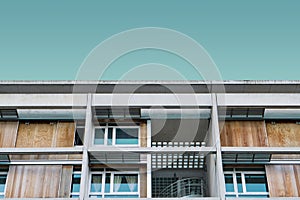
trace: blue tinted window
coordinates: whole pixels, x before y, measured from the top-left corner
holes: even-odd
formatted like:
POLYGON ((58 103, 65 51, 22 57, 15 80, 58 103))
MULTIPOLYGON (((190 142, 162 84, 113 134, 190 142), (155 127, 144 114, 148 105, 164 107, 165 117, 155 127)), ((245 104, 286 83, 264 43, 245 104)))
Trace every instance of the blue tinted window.
POLYGON ((107 143, 108 145, 112 145, 112 138, 113 128, 108 128, 108 139, 107 143))
POLYGON ((266 180, 266 176, 264 174, 258 175, 260 174, 253 174, 249 175, 245 175, 246 188, 247 192, 267 192, 266 180))
POLYGON ((103 128, 97 128, 96 127, 95 132, 94 144, 104 144, 104 137, 105 129, 103 128))
POLYGON ((93 192, 101 192, 102 188, 102 175, 100 174, 94 174, 92 175, 91 186, 90 191, 93 192))
POLYGON ((136 175, 130 175, 126 174, 122 175, 120 174, 118 174, 114 176, 114 192, 138 192, 138 176, 136 175))
POLYGON ((242 182, 241 175, 242 174, 238 173, 236 175, 237 182, 238 192, 241 193, 243 192, 242 186, 242 182))
POLYGON ((138 144, 138 129, 136 128, 117 128, 116 131, 116 144, 138 144))
POLYGON ((75 192, 79 192, 80 190, 80 183, 81 175, 79 174, 73 174, 72 181, 72 185, 71 192, 73 193, 75 192))
POLYGON ((226 192, 234 192, 233 176, 232 174, 231 174, 226 174, 225 176, 225 180, 226 192))

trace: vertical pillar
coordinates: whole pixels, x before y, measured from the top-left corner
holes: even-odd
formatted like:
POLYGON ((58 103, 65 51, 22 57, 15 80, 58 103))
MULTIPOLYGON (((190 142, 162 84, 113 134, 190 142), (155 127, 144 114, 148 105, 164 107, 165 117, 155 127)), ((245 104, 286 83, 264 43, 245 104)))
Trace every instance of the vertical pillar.
POLYGON ((217 184, 219 185, 209 187, 218 187, 219 189, 219 196, 221 199, 221 200, 225 199, 225 180, 223 171, 222 156, 220 140, 219 126, 218 111, 217 101, 217 97, 215 93, 212 93, 212 117, 211 115, 212 131, 213 141, 215 145, 216 149, 216 174, 217 184))
MULTIPOLYGON (((147 157, 147 198, 151 198, 152 194, 152 169, 151 154, 148 154, 147 157)), ((151 147, 151 120, 147 120, 147 147, 151 147)))
POLYGON ((87 102, 85 124, 84 140, 83 147, 82 166, 81 172, 80 191, 80 200, 83 200, 88 198, 88 194, 89 190, 88 186, 89 178, 89 164, 88 149, 90 145, 91 135, 93 129, 92 118, 93 120, 92 111, 92 96, 93 95, 89 94, 87 96, 87 102))

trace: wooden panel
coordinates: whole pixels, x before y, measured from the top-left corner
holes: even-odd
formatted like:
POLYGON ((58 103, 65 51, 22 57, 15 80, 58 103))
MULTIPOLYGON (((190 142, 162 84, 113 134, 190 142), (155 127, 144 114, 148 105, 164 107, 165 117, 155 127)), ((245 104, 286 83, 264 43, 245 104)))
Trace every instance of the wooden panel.
POLYGON ((268 146, 268 142, 266 129, 264 121, 225 121, 224 125, 220 131, 221 145, 224 146, 250 147, 252 146, 255 147, 264 147, 268 146))
POLYGON ((70 196, 71 186, 72 180, 73 166, 64 166, 62 167, 61 180, 59 190, 59 194, 57 195, 61 198, 69 198, 70 196))
POLYGON ((140 173, 140 197, 143 198, 147 198, 147 166, 142 166, 139 171, 140 173))
POLYGON ((0 147, 8 148, 10 147, 14 147, 16 142, 17 132, 18 126, 18 122, 0 122, 0 147))
POLYGON ((140 146, 143 147, 147 147, 147 124, 145 122, 141 122, 140 125, 140 146))
MULTIPOLYGON (((271 147, 300 147, 300 125, 298 125, 294 122, 277 122, 273 124, 269 122, 267 123, 266 123, 268 139, 270 148, 271 147)), ((299 159, 300 155, 273 155, 272 158, 275 159, 299 159)))
POLYGON ((29 165, 24 166, 10 166, 7 180, 6 197, 7 198, 45 198, 43 197, 53 198, 58 197, 58 191, 60 180, 61 171, 62 167, 58 165, 52 166, 45 166, 29 165))
MULTIPOLYGON (((17 166, 11 165, 9 169, 8 177, 7 181, 6 198, 48 198, 69 197, 70 193, 72 174, 72 166, 53 165, 49 166, 43 165, 39 166, 35 165, 17 166)), ((29 124, 21 123, 18 132, 16 147, 72 147, 74 143, 74 123, 63 122, 61 123, 31 123, 29 124)), ((39 156, 22 157, 22 159, 50 159, 49 155, 45 155, 39 156)), ((67 159, 66 155, 58 155, 63 156, 67 159)))
MULTIPOLYGON (((67 122, 58 122, 57 125, 56 133, 54 135, 52 143, 52 147, 72 147, 74 146, 75 132, 75 123, 67 122)), ((63 159, 74 158, 78 158, 78 156, 74 155, 50 155, 49 158, 52 159, 63 159)))
POLYGON ((300 165, 270 165, 266 166, 266 172, 270 197, 300 197, 300 165))
POLYGON ((74 146, 74 142, 75 134, 74 135, 75 129, 75 123, 65 122, 59 122, 57 126, 56 142, 55 146, 58 147, 72 147, 74 146))
POLYGON ((274 147, 300 147, 300 125, 299 125, 294 122, 277 122, 274 124, 270 123, 266 123, 268 138, 269 142, 269 146, 274 147))

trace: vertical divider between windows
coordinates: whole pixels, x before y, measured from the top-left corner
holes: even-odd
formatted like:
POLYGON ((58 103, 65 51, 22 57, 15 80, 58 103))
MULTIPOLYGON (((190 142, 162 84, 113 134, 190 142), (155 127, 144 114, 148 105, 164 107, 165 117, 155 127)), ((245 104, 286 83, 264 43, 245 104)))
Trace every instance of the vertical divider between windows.
POLYGON ((83 200, 88 198, 89 188, 88 189, 89 183, 89 162, 88 149, 90 145, 91 141, 91 134, 93 129, 93 125, 92 120, 93 122, 92 105, 92 94, 88 93, 90 94, 87 94, 87 100, 85 125, 84 140, 83 148, 82 165, 81 172, 80 191, 80 200, 83 200))
POLYGON ((217 99, 217 95, 214 93, 211 94, 212 98, 212 112, 211 116, 212 129, 213 139, 215 144, 216 150, 216 172, 217 180, 219 191, 219 196, 221 200, 224 200, 225 198, 225 180, 223 171, 222 156, 220 138, 219 123, 218 110, 217 99))

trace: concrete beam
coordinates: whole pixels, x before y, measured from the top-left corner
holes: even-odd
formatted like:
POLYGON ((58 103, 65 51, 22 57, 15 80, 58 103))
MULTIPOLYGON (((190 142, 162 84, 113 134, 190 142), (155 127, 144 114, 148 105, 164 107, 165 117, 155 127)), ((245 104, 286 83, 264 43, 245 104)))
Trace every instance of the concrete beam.
POLYGON ((1 94, 0 103, 0 107, 14 107, 18 108, 19 107, 41 107, 45 108, 52 107, 85 107, 86 105, 86 99, 87 99, 85 94, 1 94))
POLYGON ((89 147, 88 152, 92 154, 95 153, 128 153, 133 153, 148 154, 167 153, 202 153, 206 155, 212 153, 216 153, 216 148, 214 147, 109 147, 105 146, 101 147, 93 146, 95 147, 89 147))
POLYGON ((221 147, 221 150, 223 154, 263 154, 265 153, 270 154, 300 154, 300 148, 298 147, 221 147))
POLYGON ((56 148, 0 148, 0 155, 4 155, 27 154, 79 154, 83 152, 83 148, 81 147, 58 147, 56 148))
POLYGON ((243 106, 256 107, 260 106, 265 107, 278 107, 282 106, 299 107, 300 105, 300 94, 277 94, 273 93, 255 94, 248 93, 244 94, 217 94, 217 98, 218 106, 243 106))
POLYGON ((93 101, 92 106, 135 106, 148 107, 159 106, 157 107, 166 106, 178 106, 182 107, 195 106, 200 106, 207 107, 211 106, 211 94, 93 94, 93 101))

